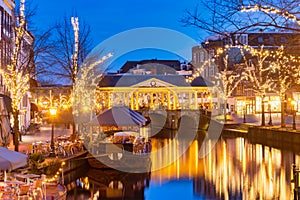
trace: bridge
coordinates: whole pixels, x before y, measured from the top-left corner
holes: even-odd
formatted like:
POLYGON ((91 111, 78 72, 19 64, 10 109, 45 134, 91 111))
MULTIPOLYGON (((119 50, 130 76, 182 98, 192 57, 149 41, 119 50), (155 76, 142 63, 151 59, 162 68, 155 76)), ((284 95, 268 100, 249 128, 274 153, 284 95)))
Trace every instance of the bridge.
POLYGON ((141 113, 146 117, 147 117, 151 120, 150 125, 152 129, 161 129, 165 128, 167 129, 178 130, 181 126, 185 127, 198 129, 203 130, 207 129, 208 123, 209 125, 211 113, 203 110, 169 110, 159 109, 157 110, 138 111, 141 113))

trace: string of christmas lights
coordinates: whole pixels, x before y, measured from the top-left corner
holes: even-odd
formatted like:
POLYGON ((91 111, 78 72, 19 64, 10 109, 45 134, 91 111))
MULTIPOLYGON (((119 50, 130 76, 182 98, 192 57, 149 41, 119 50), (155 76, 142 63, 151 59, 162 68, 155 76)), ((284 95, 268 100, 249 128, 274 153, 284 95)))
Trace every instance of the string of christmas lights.
POLYGON ((279 15, 289 20, 292 20, 298 23, 299 26, 300 24, 300 20, 296 15, 292 14, 291 13, 287 11, 283 11, 273 7, 269 7, 261 5, 248 5, 250 6, 242 7, 241 10, 243 12, 255 12, 259 11, 267 13, 271 13, 274 14, 279 15))

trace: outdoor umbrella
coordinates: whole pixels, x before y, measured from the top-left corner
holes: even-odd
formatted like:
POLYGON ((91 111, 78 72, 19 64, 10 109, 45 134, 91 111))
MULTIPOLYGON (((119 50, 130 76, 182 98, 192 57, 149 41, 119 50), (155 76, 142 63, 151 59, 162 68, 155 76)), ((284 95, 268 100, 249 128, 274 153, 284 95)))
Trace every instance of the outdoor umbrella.
POLYGON ((3 171, 10 170, 11 170, 19 168, 27 164, 28 156, 22 153, 16 152, 3 147, 0 147, 0 171, 5 170, 3 171))
POLYGON ((110 109, 106 110, 106 111, 99 115, 97 115, 98 123, 99 121, 100 126, 138 126, 143 125, 145 124, 147 120, 144 116, 137 112, 125 106, 115 106, 110 109))

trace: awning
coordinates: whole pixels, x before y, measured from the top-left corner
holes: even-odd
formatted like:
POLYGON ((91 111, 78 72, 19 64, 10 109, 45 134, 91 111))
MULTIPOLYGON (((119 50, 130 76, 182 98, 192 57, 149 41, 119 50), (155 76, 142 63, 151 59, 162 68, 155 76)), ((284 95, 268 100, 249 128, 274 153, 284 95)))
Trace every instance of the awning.
POLYGON ((28 156, 25 154, 10 150, 6 148, 2 147, 0 147, 0 170, 11 170, 19 168, 27 164, 28 156))
POLYGON ((12 111, 12 101, 10 97, 6 95, 2 94, 0 94, 0 97, 2 97, 4 101, 4 103, 6 107, 8 113, 11 113, 12 111))
POLYGON ((115 106, 110 109, 107 110, 101 114, 97 116, 98 121, 100 126, 141 126, 145 124, 147 120, 144 116, 137 112, 125 106, 115 106))
POLYGON ((30 110, 33 111, 38 112, 39 110, 38 106, 34 103, 30 103, 30 110))

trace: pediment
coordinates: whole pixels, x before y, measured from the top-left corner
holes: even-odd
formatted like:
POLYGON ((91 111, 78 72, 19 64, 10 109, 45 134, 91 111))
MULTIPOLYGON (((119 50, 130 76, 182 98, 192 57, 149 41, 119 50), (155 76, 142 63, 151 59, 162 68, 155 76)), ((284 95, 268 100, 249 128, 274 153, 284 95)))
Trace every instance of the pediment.
POLYGON ((132 86, 135 87, 148 87, 146 88, 153 87, 174 87, 174 85, 164 81, 160 80, 156 78, 152 78, 150 79, 149 79, 145 81, 139 83, 135 85, 132 86))

